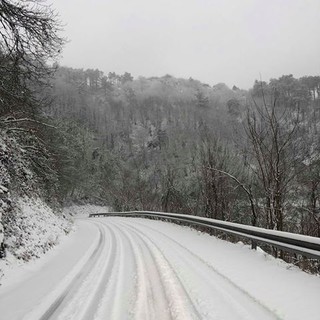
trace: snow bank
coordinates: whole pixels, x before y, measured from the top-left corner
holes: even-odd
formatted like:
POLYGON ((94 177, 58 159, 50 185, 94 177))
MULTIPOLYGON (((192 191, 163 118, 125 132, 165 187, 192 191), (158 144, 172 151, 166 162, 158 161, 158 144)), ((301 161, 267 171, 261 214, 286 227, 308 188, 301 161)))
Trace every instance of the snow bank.
POLYGON ((1 274, 5 274, 7 270, 13 268, 26 262, 40 257, 53 247, 59 243, 61 238, 68 234, 72 229, 72 222, 62 217, 55 214, 52 209, 45 204, 41 199, 20 198, 17 202, 17 209, 6 214, 2 217, 5 222, 5 243, 7 255, 5 259, 0 260, 0 282, 1 280, 1 274))

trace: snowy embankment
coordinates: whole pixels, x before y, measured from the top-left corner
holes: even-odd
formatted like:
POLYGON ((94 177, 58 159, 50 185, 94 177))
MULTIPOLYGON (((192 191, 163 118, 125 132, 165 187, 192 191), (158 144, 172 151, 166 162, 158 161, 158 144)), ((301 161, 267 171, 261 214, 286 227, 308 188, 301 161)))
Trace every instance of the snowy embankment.
POLYGON ((139 320, 158 319, 176 319, 180 320, 205 319, 244 320, 281 319, 285 320, 318 319, 320 312, 319 298, 320 288, 320 277, 305 273, 293 266, 270 256, 260 250, 254 251, 242 244, 233 244, 188 228, 164 222, 133 218, 108 217, 110 218, 76 219, 77 229, 59 246, 45 257, 30 267, 22 280, 14 284, 9 282, 0 289, 0 310, 4 319, 76 319, 135 319, 139 320))
POLYGON ((33 143, 38 140, 25 134, 33 130, 8 130, 2 126, 0 130, 0 285, 13 273, 15 278, 15 270, 21 270, 29 262, 42 256, 50 249, 58 244, 71 230, 72 223, 66 219, 58 212, 54 212, 42 199, 49 199, 52 206, 57 205, 58 201, 56 197, 55 184, 57 177, 48 163, 46 156, 42 157, 47 151, 44 147, 33 143), (34 154, 32 150, 38 150, 34 154))
POLYGON ((71 231, 72 227, 71 219, 67 219, 61 215, 58 215, 40 199, 32 199, 24 197, 15 202, 15 209, 7 213, 5 217, 6 225, 4 242, 6 249, 6 257, 0 260, 0 284, 4 282, 9 278, 14 277, 16 271, 26 266, 26 262, 39 258, 55 246, 71 231))

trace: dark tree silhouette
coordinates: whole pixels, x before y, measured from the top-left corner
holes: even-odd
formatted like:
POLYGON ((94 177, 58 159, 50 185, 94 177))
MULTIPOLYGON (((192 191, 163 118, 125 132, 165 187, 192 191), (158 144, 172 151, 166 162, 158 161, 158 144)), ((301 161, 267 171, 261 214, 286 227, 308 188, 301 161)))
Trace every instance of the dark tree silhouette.
POLYGON ((2 80, 0 84, 1 109, 2 111, 0 115, 5 115, 12 112, 17 109, 20 109, 35 101, 31 101, 31 88, 30 84, 36 85, 43 84, 53 69, 48 67, 48 61, 53 62, 59 53, 65 40, 58 36, 60 29, 60 24, 54 11, 41 0, 23 1, 18 1, 0 0, 0 77, 2 80))

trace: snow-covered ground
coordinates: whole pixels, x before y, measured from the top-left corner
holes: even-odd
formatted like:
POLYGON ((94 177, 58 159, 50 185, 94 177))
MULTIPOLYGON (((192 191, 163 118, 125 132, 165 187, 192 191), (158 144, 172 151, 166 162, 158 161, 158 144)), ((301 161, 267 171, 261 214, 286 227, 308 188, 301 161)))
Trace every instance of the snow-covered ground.
POLYGON ((17 203, 14 212, 7 213, 7 226, 5 242, 7 255, 5 259, 0 259, 0 284, 5 283, 8 278, 12 278, 17 279, 16 272, 21 273, 27 263, 41 257, 55 246, 59 244, 62 239, 72 230, 72 225, 71 220, 66 219, 58 215, 40 199, 21 198, 15 202, 17 203))
POLYGON ((254 252, 242 244, 232 244, 188 228, 164 222, 132 218, 109 217, 109 218, 76 219, 77 230, 71 234, 62 243, 43 258, 29 265, 17 282, 8 281, 0 289, 0 319, 24 319, 28 320, 45 319, 135 319, 139 320, 148 319, 233 319, 289 319, 319 319, 320 309, 320 277, 307 274, 296 268, 272 257, 259 250, 254 252))

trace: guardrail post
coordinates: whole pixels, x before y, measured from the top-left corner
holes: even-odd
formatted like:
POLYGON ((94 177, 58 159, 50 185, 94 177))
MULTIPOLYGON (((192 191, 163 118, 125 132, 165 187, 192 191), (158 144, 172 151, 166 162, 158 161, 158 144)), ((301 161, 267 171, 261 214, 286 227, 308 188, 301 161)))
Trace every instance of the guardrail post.
POLYGON ((257 248, 257 240, 256 242, 253 238, 251 241, 251 249, 252 249, 256 250, 257 248))

